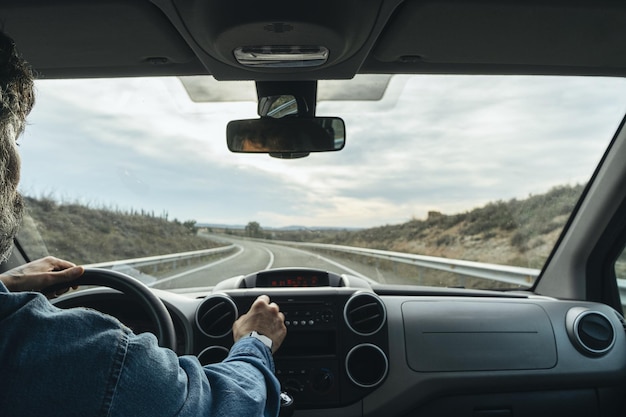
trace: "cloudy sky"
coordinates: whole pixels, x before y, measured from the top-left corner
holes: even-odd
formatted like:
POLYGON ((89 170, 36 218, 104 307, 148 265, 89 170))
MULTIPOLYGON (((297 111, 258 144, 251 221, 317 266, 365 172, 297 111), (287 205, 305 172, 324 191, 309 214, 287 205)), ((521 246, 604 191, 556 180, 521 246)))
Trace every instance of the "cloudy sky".
POLYGON ((584 183, 588 179, 626 111, 626 83, 619 79, 588 78, 514 77, 398 76, 392 79, 382 100, 365 102, 335 101, 318 103, 318 116, 340 116, 346 121, 347 145, 342 152, 315 154, 300 160, 281 160, 262 155, 230 154, 225 145, 225 126, 229 120, 256 117, 256 102, 217 103, 193 103, 177 78, 62 81, 39 81, 37 103, 20 146, 23 162, 21 192, 33 196, 50 196, 65 202, 81 202, 90 206, 153 211, 176 219, 211 223, 244 224, 253 220, 274 227, 294 225, 316 226, 365 227, 404 222, 412 218, 424 218, 431 209, 450 214, 468 210, 491 201, 525 197, 545 192, 555 185, 584 183))

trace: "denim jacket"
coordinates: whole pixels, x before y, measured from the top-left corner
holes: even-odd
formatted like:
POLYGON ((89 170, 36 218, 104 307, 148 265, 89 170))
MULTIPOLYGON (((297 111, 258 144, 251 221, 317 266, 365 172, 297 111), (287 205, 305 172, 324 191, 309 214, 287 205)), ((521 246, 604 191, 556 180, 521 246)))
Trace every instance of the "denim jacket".
POLYGON ((61 310, 51 305, 45 297, 36 293, 11 293, 0 281, 0 417, 45 416, 49 417, 186 416, 277 416, 279 409, 279 384, 273 373, 274 363, 269 349, 255 338, 242 338, 233 346, 227 359, 220 363, 203 367, 194 356, 178 357, 173 351, 158 347, 156 338, 148 333, 136 335, 114 318, 86 309, 61 310))

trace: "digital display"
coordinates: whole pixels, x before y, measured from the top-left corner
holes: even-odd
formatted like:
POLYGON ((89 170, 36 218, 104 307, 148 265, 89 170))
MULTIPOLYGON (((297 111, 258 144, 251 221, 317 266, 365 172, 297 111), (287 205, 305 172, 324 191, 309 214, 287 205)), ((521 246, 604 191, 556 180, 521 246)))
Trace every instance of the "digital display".
POLYGON ((316 287, 320 285, 318 276, 299 276, 291 277, 277 278, 271 279, 269 287, 316 287))
POLYGON ((322 273, 315 273, 301 272, 299 273, 276 273, 264 275, 260 273, 257 277, 256 287, 286 288, 307 287, 312 287, 329 286, 329 279, 328 274, 322 273))

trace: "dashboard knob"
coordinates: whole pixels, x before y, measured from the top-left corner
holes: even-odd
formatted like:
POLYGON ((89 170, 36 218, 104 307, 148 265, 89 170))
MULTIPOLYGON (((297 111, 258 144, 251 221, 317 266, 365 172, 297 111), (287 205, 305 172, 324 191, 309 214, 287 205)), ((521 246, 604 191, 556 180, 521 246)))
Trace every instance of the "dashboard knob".
POLYGON ((284 382, 283 386, 285 391, 289 392, 290 393, 297 393, 305 391, 303 386, 298 380, 294 379, 288 379, 288 380, 284 382))
POLYGON ((333 374, 327 369, 321 369, 313 375, 311 383, 313 390, 320 393, 324 393, 330 390, 333 384, 333 374))

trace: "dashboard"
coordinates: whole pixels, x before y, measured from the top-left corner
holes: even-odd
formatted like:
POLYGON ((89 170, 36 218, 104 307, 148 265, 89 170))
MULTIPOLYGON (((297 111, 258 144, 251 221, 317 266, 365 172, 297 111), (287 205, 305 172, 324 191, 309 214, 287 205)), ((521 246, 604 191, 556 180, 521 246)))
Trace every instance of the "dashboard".
MULTIPOLYGON (((165 304, 174 321, 177 337, 177 353, 196 355, 203 365, 218 362, 226 357, 233 342, 231 328, 234 321, 249 308, 258 295, 266 294, 279 305, 286 318, 287 337, 275 355, 276 374, 284 390, 293 397, 296 415, 366 416, 443 415, 503 416, 508 415, 601 415, 603 410, 624 402, 626 381, 626 343, 624 321, 619 313, 604 304, 558 300, 526 294, 466 290, 377 286, 358 278, 319 270, 290 268, 264 271, 223 281, 213 288, 189 290, 183 293, 152 290, 165 304)), ((62 308, 85 306, 113 315, 137 332, 154 331, 154 324, 126 295, 110 289, 97 288, 70 293, 54 302, 62 308)))

